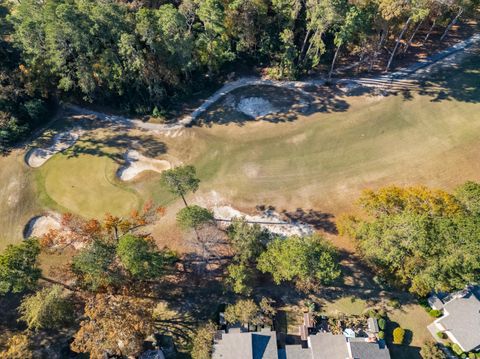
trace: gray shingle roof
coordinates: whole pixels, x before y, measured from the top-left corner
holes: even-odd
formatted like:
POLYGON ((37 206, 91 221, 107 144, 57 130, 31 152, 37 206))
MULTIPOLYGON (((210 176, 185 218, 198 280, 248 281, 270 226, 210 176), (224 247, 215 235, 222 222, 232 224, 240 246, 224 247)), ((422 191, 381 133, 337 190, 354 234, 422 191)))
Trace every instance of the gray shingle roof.
MULTIPOLYGON (((309 348, 304 348, 300 345, 286 345, 285 348, 285 353, 284 358, 287 359, 312 359, 311 349, 309 348)), ((280 359, 282 359, 281 356, 280 359)))
POLYGON ((351 338, 349 341, 350 349, 353 359, 390 359, 389 350, 383 345, 379 345, 379 343, 370 343, 365 340, 365 338, 351 338))
POLYGON ((222 339, 217 342, 214 346, 213 359, 278 359, 276 336, 276 332, 269 330, 263 330, 260 332, 241 332, 227 333, 222 335, 222 339))
POLYGON ((458 342, 464 351, 471 351, 480 346, 480 303, 478 289, 474 292, 468 292, 462 297, 458 297, 444 304, 444 310, 447 314, 436 322, 441 324, 458 342))
POLYGON ((313 358, 318 359, 344 359, 349 357, 346 339, 344 335, 334 335, 330 333, 318 333, 310 336, 309 335, 309 339, 311 346, 313 358))

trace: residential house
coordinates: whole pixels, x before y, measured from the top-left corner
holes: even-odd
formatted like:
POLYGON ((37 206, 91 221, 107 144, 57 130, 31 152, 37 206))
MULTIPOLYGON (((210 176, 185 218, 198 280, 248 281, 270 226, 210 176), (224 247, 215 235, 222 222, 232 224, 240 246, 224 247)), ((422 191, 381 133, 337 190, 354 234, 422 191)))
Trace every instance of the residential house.
MULTIPOLYGON (((328 332, 316 332, 312 329, 315 324, 311 315, 304 314, 304 323, 299 330, 303 344, 293 345, 287 345, 281 349, 277 349, 277 334, 269 328, 265 328, 259 331, 250 332, 245 328, 228 328, 224 331, 219 332, 214 344, 213 359, 390 359, 389 351, 383 341, 377 341, 376 336, 362 337, 353 337, 342 334, 335 335, 328 332)), ((378 331, 376 321, 371 321, 369 326, 372 331, 378 331)))
POLYGON ((434 336, 438 332, 442 332, 446 334, 452 342, 457 343, 464 352, 480 351, 480 288, 471 286, 462 291, 454 293, 442 300, 435 296, 429 297, 429 302, 436 309, 443 310, 443 315, 434 322, 429 328, 434 336))
POLYGON ((260 331, 252 332, 245 331, 241 328, 232 328, 226 330, 229 332, 222 332, 218 333, 217 338, 214 345, 214 349, 212 359, 278 359, 278 354, 276 332, 271 330, 270 328, 264 328, 260 331))
POLYGON ((308 339, 308 347, 303 347, 300 345, 287 345, 279 359, 390 359, 389 351, 385 344, 379 342, 373 338, 358 337, 354 338, 348 338, 341 334, 335 335, 331 333, 321 332, 322 333, 311 334, 308 339))

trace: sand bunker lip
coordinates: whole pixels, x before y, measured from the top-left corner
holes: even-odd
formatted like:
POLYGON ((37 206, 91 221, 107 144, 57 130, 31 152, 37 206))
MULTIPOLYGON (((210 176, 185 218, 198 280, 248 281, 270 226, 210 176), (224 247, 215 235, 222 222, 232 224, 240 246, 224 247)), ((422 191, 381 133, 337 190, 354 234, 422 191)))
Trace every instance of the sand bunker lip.
POLYGON ((70 131, 58 133, 53 138, 53 144, 47 148, 40 148, 36 147, 27 152, 25 160, 28 165, 33 168, 37 168, 41 166, 54 155, 67 149, 74 145, 84 131, 79 129, 70 131))
POLYGON ((47 233, 52 230, 61 230, 61 218, 59 214, 51 212, 49 213, 31 218, 26 225, 23 234, 24 238, 37 237, 41 237, 47 233))
POLYGON ((154 171, 160 173, 173 167, 169 161, 150 158, 142 155, 136 150, 129 150, 124 154, 125 161, 125 165, 119 168, 117 172, 117 175, 120 180, 125 181, 133 180, 135 178, 141 173, 145 171, 154 171))
POLYGON ((310 225, 300 222, 288 222, 281 219, 279 214, 273 211, 266 211, 260 215, 248 215, 237 210, 230 206, 224 205, 222 206, 215 206, 212 208, 215 218, 221 223, 229 224, 229 220, 236 218, 244 217, 248 221, 258 223, 263 228, 267 229, 270 233, 284 237, 297 235, 298 236, 304 236, 314 234, 314 228, 310 225))

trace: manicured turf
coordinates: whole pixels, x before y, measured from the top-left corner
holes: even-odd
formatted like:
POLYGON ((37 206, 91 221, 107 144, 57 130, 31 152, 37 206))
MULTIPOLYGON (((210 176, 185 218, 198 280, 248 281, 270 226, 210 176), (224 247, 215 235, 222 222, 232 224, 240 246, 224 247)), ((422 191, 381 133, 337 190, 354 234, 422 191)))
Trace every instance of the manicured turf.
POLYGON ((118 166, 107 157, 100 157, 89 155, 84 155, 74 158, 68 158, 68 155, 61 154, 56 157, 54 161, 48 161, 40 170, 44 178, 44 189, 50 198, 61 207, 82 215, 86 217, 102 218, 106 211, 116 215, 124 215, 131 210, 139 207, 141 201, 136 193, 132 190, 120 185, 114 177, 115 172, 118 166))

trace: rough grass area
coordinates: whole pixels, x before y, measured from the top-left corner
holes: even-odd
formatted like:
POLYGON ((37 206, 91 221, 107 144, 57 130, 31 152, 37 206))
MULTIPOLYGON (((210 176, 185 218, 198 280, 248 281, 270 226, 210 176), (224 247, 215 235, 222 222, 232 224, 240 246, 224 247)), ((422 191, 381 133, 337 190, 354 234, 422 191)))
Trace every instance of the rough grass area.
POLYGON ((14 151, 8 156, 0 158, 0 252, 7 245, 16 242, 22 238, 22 233, 26 224, 31 217, 40 213, 42 209, 37 200, 36 189, 36 183, 34 175, 23 161, 23 151, 14 151))

